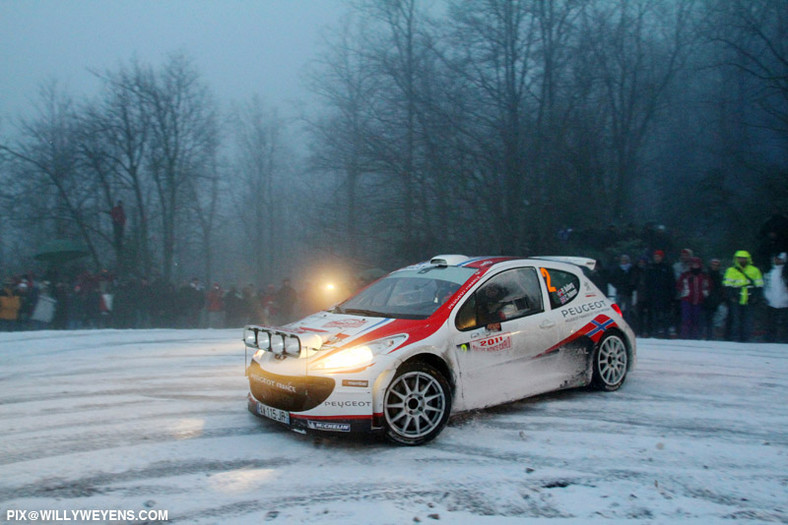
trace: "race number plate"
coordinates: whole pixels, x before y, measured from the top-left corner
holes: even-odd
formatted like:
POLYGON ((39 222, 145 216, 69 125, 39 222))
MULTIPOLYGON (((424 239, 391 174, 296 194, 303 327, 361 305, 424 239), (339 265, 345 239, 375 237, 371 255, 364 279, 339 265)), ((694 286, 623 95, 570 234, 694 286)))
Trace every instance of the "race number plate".
POLYGON ((289 413, 283 410, 278 409, 265 405, 261 403, 257 402, 256 405, 256 410, 259 415, 263 416, 276 421, 289 425, 290 421, 289 413))

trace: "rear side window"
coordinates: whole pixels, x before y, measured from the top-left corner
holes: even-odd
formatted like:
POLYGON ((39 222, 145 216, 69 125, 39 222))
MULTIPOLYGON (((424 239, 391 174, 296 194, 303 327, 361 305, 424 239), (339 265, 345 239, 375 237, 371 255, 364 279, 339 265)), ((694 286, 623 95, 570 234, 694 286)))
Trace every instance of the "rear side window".
POLYGON ((469 330, 486 325, 523 317, 543 311, 542 296, 537 273, 535 268, 521 268, 504 272, 492 278, 478 289, 460 308, 455 321, 456 327, 460 330, 469 330))
POLYGON ((541 274, 547 289, 551 308, 558 308, 569 303, 576 298, 580 290, 580 284, 579 279, 575 274, 568 272, 553 269, 541 268, 541 274))

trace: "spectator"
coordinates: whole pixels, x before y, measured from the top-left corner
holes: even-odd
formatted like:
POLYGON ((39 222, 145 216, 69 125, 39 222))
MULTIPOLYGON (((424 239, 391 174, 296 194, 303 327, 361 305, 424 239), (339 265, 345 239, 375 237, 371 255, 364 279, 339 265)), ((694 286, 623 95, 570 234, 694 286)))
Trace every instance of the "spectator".
POLYGON ((635 326, 633 327, 638 335, 644 337, 648 337, 651 331, 649 320, 650 316, 651 302, 648 284, 648 258, 642 255, 638 260, 637 266, 635 270, 634 283, 635 296, 634 299, 634 312, 635 326))
POLYGON ((774 257, 772 267, 765 277, 764 295, 767 302, 767 321, 766 338, 767 342, 788 343, 788 277, 787 264, 788 255, 784 252, 774 257))
POLYGON ((672 265, 675 280, 678 280, 680 276, 686 272, 690 271, 690 262, 694 255, 692 250, 688 248, 684 248, 680 252, 679 260, 672 265))
POLYGON ((230 290, 225 294, 224 298, 225 312, 226 312, 225 323, 226 327, 234 328, 243 326, 245 323, 245 306, 244 299, 240 291, 235 286, 231 286, 230 290))
POLYGON ((282 325, 291 321, 295 304, 297 301, 297 295, 294 289, 292 288, 290 280, 286 278, 277 292, 275 300, 277 306, 278 314, 277 324, 282 325))
POLYGON ((214 283, 214 284, 206 296, 206 309, 208 316, 208 328, 224 328, 224 313, 225 309, 224 300, 224 293, 219 283, 214 283))
POLYGON ((50 327, 54 319, 57 302, 50 294, 50 282, 44 281, 41 286, 33 313, 31 315, 31 324, 33 329, 46 329, 50 327))
POLYGON ((710 292, 709 296, 704 302, 705 328, 705 337, 710 340, 716 339, 715 332, 716 327, 722 328, 726 322, 728 316, 723 286, 723 278, 721 268, 721 261, 715 258, 710 260, 709 267, 707 274, 709 276, 710 292))
POLYGON ((16 330, 23 331, 30 328, 30 321, 38 296, 38 290, 33 286, 32 281, 22 278, 18 283, 16 287, 16 292, 19 297, 20 302, 20 306, 17 317, 16 330))
POLYGON ((0 331, 15 331, 17 327, 18 316, 21 305, 21 301, 18 293, 15 288, 13 279, 9 278, 4 280, 2 292, 0 290, 0 331))
POLYGON ((746 342, 750 340, 753 323, 753 305, 759 301, 763 286, 762 274, 758 268, 753 265, 750 253, 744 250, 738 250, 734 256, 734 264, 726 270, 723 282, 729 304, 729 309, 732 324, 730 337, 735 341, 746 342))
POLYGON ((690 270, 681 275, 676 285, 681 302, 681 338, 686 339, 699 339, 701 334, 703 308, 703 304, 710 293, 710 284, 708 276, 702 270, 702 262, 700 258, 694 256, 690 262, 690 270))
POLYGON ((616 302, 622 311, 624 317, 628 323, 634 324, 633 319, 632 303, 635 284, 635 275, 636 271, 632 266, 630 258, 628 254, 622 254, 619 259, 619 265, 613 269, 610 275, 610 283, 616 290, 616 302))
POLYGON ((65 330, 69 328, 70 317, 72 316, 71 307, 73 298, 70 293, 70 287, 66 282, 60 281, 55 285, 53 298, 56 300, 56 307, 53 322, 53 328, 57 330, 65 330))
POLYGON ((260 307, 260 323, 264 325, 274 324, 278 314, 276 306, 276 288, 274 284, 270 284, 258 294, 260 307))
POLYGON ((670 326, 672 306, 674 296, 675 282, 672 269, 665 260, 665 253, 661 250, 655 250, 652 263, 647 270, 647 282, 648 294, 651 304, 651 318, 650 327, 652 337, 666 337, 670 326))
POLYGON ((255 323, 259 315, 259 309, 256 292, 253 284, 250 283, 242 289, 242 296, 244 305, 243 308, 243 324, 255 323))
POLYGON ((188 286, 182 287, 180 293, 180 301, 185 317, 184 326, 188 328, 196 328, 201 326, 200 319, 201 313, 206 302, 204 288, 200 281, 197 277, 193 277, 188 286))

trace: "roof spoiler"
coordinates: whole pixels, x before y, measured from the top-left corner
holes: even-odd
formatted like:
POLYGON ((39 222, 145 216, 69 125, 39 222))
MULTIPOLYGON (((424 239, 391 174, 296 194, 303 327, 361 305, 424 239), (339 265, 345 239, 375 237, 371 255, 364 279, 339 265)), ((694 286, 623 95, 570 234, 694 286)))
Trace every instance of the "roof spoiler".
POLYGON ((593 271, 596 267, 597 263, 595 259, 585 257, 573 256, 534 256, 533 259, 547 260, 557 262, 567 263, 586 268, 593 271))

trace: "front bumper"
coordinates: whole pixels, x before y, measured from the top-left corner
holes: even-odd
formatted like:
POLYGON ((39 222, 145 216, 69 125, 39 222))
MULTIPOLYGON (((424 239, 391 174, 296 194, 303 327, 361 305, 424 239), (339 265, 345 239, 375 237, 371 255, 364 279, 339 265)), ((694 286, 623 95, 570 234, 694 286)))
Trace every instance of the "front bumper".
MULTIPOLYGON (((273 420, 299 432, 311 431, 324 432, 370 432, 378 429, 380 418, 374 415, 372 409, 372 395, 370 387, 345 386, 358 384, 339 379, 339 387, 335 378, 323 376, 299 376, 275 374, 263 368, 254 360, 247 369, 250 388, 247 405, 250 412, 258 416, 273 420)), ((361 384, 369 384, 365 380, 361 384)))

